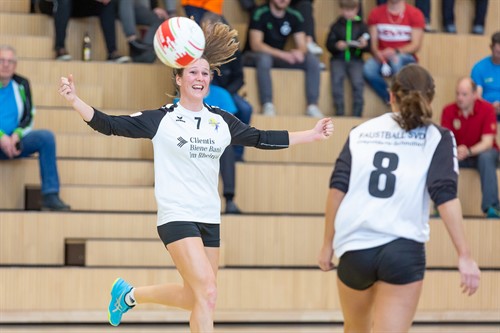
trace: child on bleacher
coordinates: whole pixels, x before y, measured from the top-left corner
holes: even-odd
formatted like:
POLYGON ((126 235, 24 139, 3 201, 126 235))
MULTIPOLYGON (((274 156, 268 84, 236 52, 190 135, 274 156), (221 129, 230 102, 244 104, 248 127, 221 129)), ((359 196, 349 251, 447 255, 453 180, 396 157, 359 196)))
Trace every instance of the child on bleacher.
POLYGON ((353 116, 361 117, 363 109, 364 101, 363 93, 364 89, 363 67, 364 63, 362 57, 363 53, 369 51, 369 38, 368 27, 357 14, 359 7, 359 0, 339 0, 340 9, 342 14, 332 25, 327 39, 326 46, 331 54, 330 65, 331 90, 334 103, 335 112, 337 116, 342 116, 345 114, 344 95, 344 80, 346 73, 351 82, 353 97, 353 101, 352 110, 353 116))

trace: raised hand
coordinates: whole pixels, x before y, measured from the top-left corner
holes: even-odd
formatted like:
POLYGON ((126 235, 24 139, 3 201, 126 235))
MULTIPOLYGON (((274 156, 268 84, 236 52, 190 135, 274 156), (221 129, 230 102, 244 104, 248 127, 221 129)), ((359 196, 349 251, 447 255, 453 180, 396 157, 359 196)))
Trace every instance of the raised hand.
POLYGON ((60 82, 59 90, 58 90, 60 95, 64 97, 68 102, 73 103, 77 97, 76 92, 75 86, 72 74, 70 74, 67 78, 65 77, 61 77, 60 82))

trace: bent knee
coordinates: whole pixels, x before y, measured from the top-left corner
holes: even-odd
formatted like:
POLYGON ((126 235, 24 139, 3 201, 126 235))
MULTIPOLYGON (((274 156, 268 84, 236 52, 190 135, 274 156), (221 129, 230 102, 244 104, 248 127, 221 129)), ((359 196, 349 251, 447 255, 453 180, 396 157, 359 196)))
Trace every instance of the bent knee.
POLYGON ((204 307, 208 307, 209 309, 214 310, 215 308, 217 297, 217 287, 215 283, 216 282, 211 282, 209 283, 208 283, 197 293, 196 298, 199 303, 201 303, 204 307))

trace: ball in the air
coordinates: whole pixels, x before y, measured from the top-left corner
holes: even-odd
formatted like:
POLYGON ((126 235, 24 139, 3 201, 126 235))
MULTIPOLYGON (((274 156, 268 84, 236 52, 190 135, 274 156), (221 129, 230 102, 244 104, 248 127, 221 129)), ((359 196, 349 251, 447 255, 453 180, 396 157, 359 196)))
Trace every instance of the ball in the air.
POLYGON ((182 68, 187 66, 201 57, 205 47, 205 36, 200 26, 195 21, 185 17, 173 17, 162 23, 155 33, 154 42, 154 48, 157 56, 165 65, 175 68, 182 68))

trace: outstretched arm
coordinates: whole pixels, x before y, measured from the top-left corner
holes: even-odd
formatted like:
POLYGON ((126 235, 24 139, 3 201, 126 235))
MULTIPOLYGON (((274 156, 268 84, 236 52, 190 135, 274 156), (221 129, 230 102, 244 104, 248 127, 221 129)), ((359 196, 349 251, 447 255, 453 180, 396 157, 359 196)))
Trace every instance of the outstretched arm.
POLYGON ((480 271, 476 262, 472 259, 465 237, 465 232, 462 223, 462 213, 459 199, 453 199, 438 206, 439 213, 445 225, 458 254, 459 259, 458 263, 458 267, 461 277, 461 286, 463 293, 467 293, 471 295, 475 293, 479 286, 480 275, 480 271))
POLYGON ((329 138, 332 134, 334 130, 334 126, 331 118, 323 118, 317 122, 314 128, 309 130, 296 132, 289 132, 289 146, 296 144, 304 143, 308 143, 321 140, 325 140, 329 138))
POLYGON ((78 111, 82 118, 87 122, 88 122, 93 118, 94 114, 94 109, 78 97, 76 93, 75 85, 72 73, 67 77, 61 77, 59 91, 60 95, 64 97, 71 105, 76 111, 78 111))

